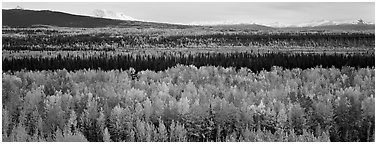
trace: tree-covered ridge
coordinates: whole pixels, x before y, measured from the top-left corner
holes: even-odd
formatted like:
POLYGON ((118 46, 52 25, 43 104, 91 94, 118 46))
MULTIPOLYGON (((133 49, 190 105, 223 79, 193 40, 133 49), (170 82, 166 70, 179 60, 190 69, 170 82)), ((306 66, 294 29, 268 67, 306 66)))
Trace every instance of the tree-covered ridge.
POLYGON ((20 71, 13 74, 3 73, 2 121, 3 141, 65 141, 69 140, 82 141, 234 141, 374 141, 375 130, 374 111, 374 68, 363 68, 357 69, 346 67, 341 69, 333 68, 320 68, 283 70, 279 67, 273 67, 271 71, 262 71, 254 74, 250 69, 244 68, 238 69, 209 66, 199 67, 179 65, 164 71, 155 72, 147 70, 136 73, 132 68, 125 71, 79 70, 71 73, 65 70, 49 71, 20 71))
MULTIPOLYGON (((174 33, 167 30, 163 31, 139 32, 130 32, 125 34, 109 33, 92 33, 84 34, 85 30, 79 31, 72 34, 66 34, 50 30, 37 30, 41 32, 32 31, 24 31, 7 34, 2 37, 2 47, 6 50, 114 50, 134 48, 193 48, 208 47, 212 48, 221 47, 250 46, 265 47, 313 47, 352 48, 358 47, 367 48, 374 48, 374 43, 375 37, 374 33, 311 33, 307 32, 303 33, 298 32, 278 33, 270 33, 266 32, 262 33, 245 33, 241 32, 225 33, 195 34, 194 32, 178 31, 174 33), (44 33, 42 34, 27 34, 29 33, 44 33)), ((5 33, 11 33, 6 30, 5 33)))

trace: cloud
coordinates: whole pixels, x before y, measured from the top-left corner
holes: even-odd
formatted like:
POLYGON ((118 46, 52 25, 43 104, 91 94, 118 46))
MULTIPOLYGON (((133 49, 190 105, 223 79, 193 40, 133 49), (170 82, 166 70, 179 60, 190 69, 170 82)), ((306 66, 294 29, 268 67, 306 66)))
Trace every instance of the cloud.
POLYGON ((128 16, 121 12, 114 12, 109 10, 103 9, 95 9, 91 14, 91 16, 102 18, 114 19, 125 20, 129 20, 133 21, 138 20, 132 17, 128 16))

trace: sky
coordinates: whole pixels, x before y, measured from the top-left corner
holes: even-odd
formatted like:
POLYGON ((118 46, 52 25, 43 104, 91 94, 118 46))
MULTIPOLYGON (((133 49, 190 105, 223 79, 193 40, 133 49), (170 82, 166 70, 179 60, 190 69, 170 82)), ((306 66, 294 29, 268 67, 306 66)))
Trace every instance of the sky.
POLYGON ((105 3, 95 2, 7 2, 2 2, 2 9, 10 9, 19 6, 25 9, 40 10, 49 10, 65 12, 75 14, 129 20, 135 20, 183 24, 198 24, 202 25, 219 24, 241 24, 239 23, 250 24, 252 23, 279 26, 294 25, 303 26, 313 24, 354 22, 359 19, 363 19, 364 21, 374 23, 375 21, 375 4, 372 2, 334 2, 330 3, 322 2, 306 2, 302 3, 298 2, 269 2, 265 3, 259 2, 220 2, 216 3, 206 2, 180 2, 176 3, 170 2, 143 2, 139 3, 135 2, 109 2, 105 3))

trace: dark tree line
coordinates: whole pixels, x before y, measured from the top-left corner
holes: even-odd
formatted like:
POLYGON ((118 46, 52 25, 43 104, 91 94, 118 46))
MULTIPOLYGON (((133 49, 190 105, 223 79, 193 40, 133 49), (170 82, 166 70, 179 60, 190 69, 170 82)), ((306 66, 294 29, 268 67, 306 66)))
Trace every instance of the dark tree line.
POLYGON ((138 55, 134 56, 126 54, 122 55, 114 55, 105 53, 95 56, 79 56, 81 55, 67 57, 59 55, 56 57, 27 57, 20 59, 4 58, 2 62, 3 66, 3 71, 17 71, 22 69, 33 70, 47 70, 66 69, 70 71, 84 69, 100 69, 104 70, 121 69, 125 70, 132 67, 137 71, 148 70, 161 71, 179 64, 201 66, 211 66, 234 67, 238 69, 245 66, 255 72, 262 70, 269 70, 273 66, 280 66, 287 69, 296 68, 306 69, 318 66, 327 67, 333 67, 340 68, 344 66, 359 67, 375 67, 374 55, 353 54, 354 55, 336 54, 309 54, 299 53, 295 54, 281 53, 276 53, 254 54, 246 52, 239 52, 237 53, 205 53, 189 54, 179 53, 175 55, 162 54, 162 56, 152 55, 138 55))
POLYGON ((4 34, 5 33, 14 33, 29 34, 43 34, 41 33, 46 34, 57 34, 60 32, 56 30, 46 29, 19 29, 13 28, 15 29, 4 29, 2 30, 4 34))
POLYGON ((290 46, 313 47, 374 47, 374 34, 358 33, 279 33, 267 34, 260 33, 262 34, 219 34, 197 35, 172 35, 168 36, 154 35, 134 35, 112 36, 108 34, 83 34, 66 36, 68 35, 30 35, 23 37, 3 37, 3 49, 8 50, 35 50, 68 49, 76 50, 89 49, 104 49, 109 47, 99 47, 105 45, 110 45, 114 48, 143 47, 207 47, 230 46, 290 46))

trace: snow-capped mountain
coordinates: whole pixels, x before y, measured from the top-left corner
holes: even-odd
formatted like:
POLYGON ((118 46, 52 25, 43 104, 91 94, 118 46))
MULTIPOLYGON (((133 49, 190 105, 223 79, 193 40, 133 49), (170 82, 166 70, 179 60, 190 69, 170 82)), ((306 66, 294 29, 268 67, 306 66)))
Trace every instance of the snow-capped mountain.
POLYGON ((312 21, 305 23, 303 23, 296 26, 301 27, 307 27, 324 26, 335 25, 352 24, 374 24, 371 22, 367 22, 360 20, 342 20, 338 21, 328 20, 314 20, 316 21, 312 21))
POLYGON ((274 22, 272 23, 262 24, 270 27, 280 28, 287 27, 292 27, 293 25, 284 24, 279 22, 274 22))
POLYGON ((278 22, 268 23, 264 23, 256 22, 249 20, 250 21, 242 20, 243 21, 237 20, 233 20, 213 21, 205 21, 193 22, 187 24, 189 25, 201 25, 205 26, 212 25, 233 25, 248 24, 252 24, 263 25, 276 28, 293 27, 307 27, 326 26, 338 25, 359 24, 373 24, 372 22, 368 22, 362 21, 356 19, 354 20, 341 20, 337 21, 333 20, 315 20, 299 24, 286 24, 278 22))
POLYGON ((109 10, 101 9, 103 10, 99 9, 95 9, 92 13, 92 16, 102 18, 114 19, 123 20, 130 20, 134 21, 138 19, 136 19, 131 17, 124 14, 125 13, 119 12, 114 12, 109 10))

